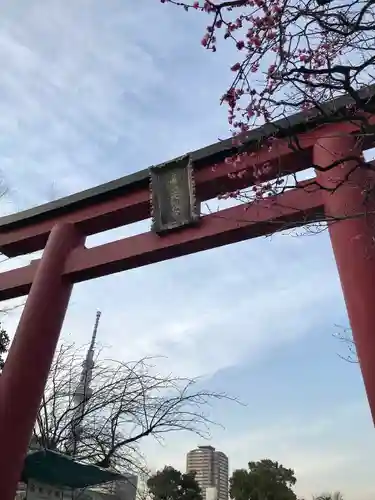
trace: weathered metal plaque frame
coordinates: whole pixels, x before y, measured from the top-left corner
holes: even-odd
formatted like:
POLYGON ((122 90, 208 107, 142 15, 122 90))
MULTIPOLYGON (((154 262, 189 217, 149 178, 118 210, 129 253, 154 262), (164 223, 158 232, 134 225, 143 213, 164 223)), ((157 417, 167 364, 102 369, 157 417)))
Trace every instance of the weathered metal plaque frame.
POLYGON ((186 155, 167 164, 150 168, 151 209, 152 213, 152 225, 151 230, 159 234, 163 233, 197 223, 200 218, 200 204, 197 203, 195 191, 194 171, 190 155, 186 155))

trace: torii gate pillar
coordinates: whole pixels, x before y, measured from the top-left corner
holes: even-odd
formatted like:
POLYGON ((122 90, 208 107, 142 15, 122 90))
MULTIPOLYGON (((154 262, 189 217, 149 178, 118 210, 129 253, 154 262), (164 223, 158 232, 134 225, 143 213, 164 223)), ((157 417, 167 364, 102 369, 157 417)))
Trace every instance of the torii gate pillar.
POLYGON ((59 224, 52 229, 37 270, 2 373, 0 377, 0 441, 1 445, 0 460, 1 481, 0 486, 1 500, 13 500, 28 445, 54 354, 72 290, 73 283, 63 278, 62 273, 66 259, 74 248, 83 244, 83 239, 72 224, 59 224))
POLYGON ((325 172, 317 171, 317 180, 323 186, 331 189, 322 192, 326 215, 334 219, 329 224, 329 233, 336 261, 354 339, 373 420, 375 421, 375 202, 374 198, 375 174, 371 170, 359 167, 355 158, 361 158, 361 148, 356 136, 332 135, 319 138, 314 148, 314 165, 330 168, 325 172), (346 161, 332 168, 330 166, 342 158, 350 158, 354 161, 346 161), (371 195, 366 198, 369 189, 373 189, 371 195))

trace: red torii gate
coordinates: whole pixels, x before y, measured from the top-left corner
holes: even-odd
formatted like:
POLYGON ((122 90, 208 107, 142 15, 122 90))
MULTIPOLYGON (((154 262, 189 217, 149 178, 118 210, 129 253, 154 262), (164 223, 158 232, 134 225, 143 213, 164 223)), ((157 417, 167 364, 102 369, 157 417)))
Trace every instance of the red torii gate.
MULTIPOLYGON (((173 161, 159 168, 145 170, 80 193, 13 215, 0 218, 0 251, 11 258, 45 248, 42 258, 25 267, 0 273, 0 301, 29 294, 0 381, 0 484, 1 500, 13 500, 24 458, 74 283, 275 232, 283 229, 304 225, 326 215, 337 220, 328 227, 352 328, 371 412, 375 421, 375 292, 375 202, 369 201, 364 215, 363 193, 375 180, 373 173, 368 169, 354 168, 356 160, 344 160, 361 156, 362 150, 356 135, 359 129, 357 123, 341 123, 316 127, 301 113, 274 125, 268 125, 249 133, 246 142, 248 173, 245 177, 228 177, 237 167, 224 161, 236 152, 232 140, 224 141, 173 161), (238 206, 200 217, 194 202, 194 195, 199 202, 211 199, 223 193, 253 185, 254 179, 251 169, 265 164, 269 166, 268 179, 302 171, 314 164, 320 167, 316 174, 318 183, 334 190, 310 186, 289 190, 274 198, 238 206), (88 249, 84 245, 86 236, 142 220, 150 217, 150 193, 153 201, 155 230, 88 249), (280 133, 271 150, 262 140, 280 129, 298 135, 299 149, 292 150, 286 133, 280 133), (180 198, 177 212, 173 207, 176 190, 170 189, 170 181, 175 182, 180 198), (345 161, 332 168, 332 163, 341 159, 345 161)), ((333 102, 333 109, 348 102, 342 100, 333 102)))

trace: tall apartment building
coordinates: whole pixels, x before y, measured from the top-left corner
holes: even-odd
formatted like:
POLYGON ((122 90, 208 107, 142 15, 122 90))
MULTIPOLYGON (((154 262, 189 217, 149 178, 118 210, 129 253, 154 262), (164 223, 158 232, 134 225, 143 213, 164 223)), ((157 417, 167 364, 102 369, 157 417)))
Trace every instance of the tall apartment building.
POLYGON ((217 451, 211 446, 199 446, 198 448, 190 451, 187 455, 187 472, 195 472, 197 481, 202 490, 203 500, 212 500, 213 492, 214 487, 216 490, 216 500, 228 500, 229 472, 228 458, 223 452, 217 451))

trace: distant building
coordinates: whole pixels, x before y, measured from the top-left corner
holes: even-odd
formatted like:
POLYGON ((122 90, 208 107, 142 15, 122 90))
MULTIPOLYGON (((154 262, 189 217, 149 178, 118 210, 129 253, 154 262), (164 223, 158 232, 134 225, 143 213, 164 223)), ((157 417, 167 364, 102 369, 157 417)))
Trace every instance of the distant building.
POLYGON ((201 488, 204 500, 228 500, 229 470, 228 458, 222 451, 216 451, 214 447, 210 446, 201 446, 187 453, 187 472, 195 472, 197 481, 201 488))

